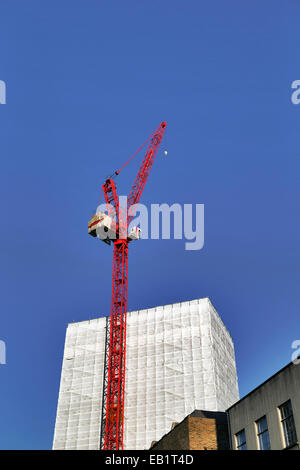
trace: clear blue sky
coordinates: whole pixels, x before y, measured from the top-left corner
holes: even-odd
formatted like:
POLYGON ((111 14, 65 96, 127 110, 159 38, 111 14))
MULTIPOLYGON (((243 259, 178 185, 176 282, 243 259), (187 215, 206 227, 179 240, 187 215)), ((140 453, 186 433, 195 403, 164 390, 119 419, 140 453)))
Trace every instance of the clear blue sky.
MULTIPOLYGON (((299 39, 300 4, 297 0, 242 1, 204 0, 126 1, 76 0, 0 0, 0 79, 7 83, 7 104, 0 107, 1 169, 0 175, 2 228, 0 237, 1 261, 1 309, 0 338, 7 344, 7 365, 0 365, 0 447, 8 449, 51 449, 56 410, 66 324, 110 313, 112 249, 88 236, 87 223, 98 203, 100 185, 107 174, 119 167, 164 119, 168 124, 162 149, 168 148, 168 157, 158 156, 143 196, 143 203, 205 203, 205 247, 200 252, 184 251, 184 241, 146 240, 130 245, 128 300, 129 310, 209 296, 234 338, 241 397, 291 360, 291 341, 300 339, 299 322, 299 229, 300 167, 299 134, 300 107, 291 103, 291 82, 300 78, 299 39)), ((119 181, 125 193, 135 175, 134 164, 119 181)))

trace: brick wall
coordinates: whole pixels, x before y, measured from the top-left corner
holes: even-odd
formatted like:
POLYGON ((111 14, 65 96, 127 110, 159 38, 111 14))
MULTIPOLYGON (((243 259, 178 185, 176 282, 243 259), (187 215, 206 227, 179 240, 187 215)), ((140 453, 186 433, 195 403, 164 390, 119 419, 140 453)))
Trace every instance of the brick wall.
POLYGON ((189 450, 189 441, 188 424, 188 420, 186 417, 182 422, 178 424, 167 434, 159 441, 150 447, 156 450, 189 450))
POLYGON ((220 412, 209 412, 196 410, 189 415, 180 423, 175 426, 169 433, 162 437, 159 441, 152 445, 151 449, 160 450, 224 450, 229 449, 229 441, 227 419, 226 413, 220 412))

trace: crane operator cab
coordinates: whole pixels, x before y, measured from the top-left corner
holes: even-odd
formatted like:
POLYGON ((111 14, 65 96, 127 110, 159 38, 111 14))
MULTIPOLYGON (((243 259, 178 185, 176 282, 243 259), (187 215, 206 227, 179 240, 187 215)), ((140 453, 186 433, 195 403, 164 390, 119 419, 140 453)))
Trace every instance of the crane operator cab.
MULTIPOLYGON (((117 237, 115 223, 111 217, 104 213, 99 211, 95 214, 94 214, 88 223, 88 232, 91 236, 96 237, 100 240, 110 245, 112 240, 114 240, 119 237, 117 237)), ((141 238, 141 229, 136 226, 130 228, 127 239, 128 241, 137 240, 141 238)))

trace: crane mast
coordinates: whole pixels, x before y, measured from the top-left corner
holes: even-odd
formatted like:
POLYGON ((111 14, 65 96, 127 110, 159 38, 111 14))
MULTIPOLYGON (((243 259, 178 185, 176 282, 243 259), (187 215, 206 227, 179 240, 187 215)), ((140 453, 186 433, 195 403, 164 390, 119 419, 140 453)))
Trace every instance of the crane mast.
MULTIPOLYGON (((158 129, 153 133, 145 155, 127 200, 127 214, 124 214, 120 207, 115 184, 112 178, 107 179, 102 187, 104 194, 108 214, 112 222, 111 230, 115 233, 115 237, 107 242, 113 241, 114 246, 113 259, 112 294, 109 341, 109 355, 104 372, 107 378, 103 383, 107 383, 105 410, 105 419, 101 419, 104 423, 103 450, 123 450, 124 414, 125 386, 126 329, 127 297, 128 263, 128 245, 131 239, 128 235, 128 227, 134 216, 136 209, 135 205, 139 202, 144 188, 164 134, 166 123, 162 122, 158 129)), ((93 219, 89 227, 91 235, 95 236, 95 226, 101 218, 93 219)))
POLYGON ((125 380, 126 331, 127 293, 128 255, 128 241, 119 239, 114 241, 113 267, 112 286, 112 299, 110 329, 109 351, 107 389, 105 433, 104 449, 111 449, 116 450, 123 449, 124 400, 125 380))

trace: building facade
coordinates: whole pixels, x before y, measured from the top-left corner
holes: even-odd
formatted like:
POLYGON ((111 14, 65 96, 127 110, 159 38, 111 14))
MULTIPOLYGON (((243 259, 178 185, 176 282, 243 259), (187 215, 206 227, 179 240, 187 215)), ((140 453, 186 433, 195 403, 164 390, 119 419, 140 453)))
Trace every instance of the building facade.
POLYGON ((299 450, 300 426, 300 364, 290 363, 258 387, 252 391, 228 409, 228 415, 231 433, 232 448, 236 450, 275 450, 288 449, 299 450))
MULTIPOLYGON (((205 298, 127 313, 126 370, 124 424, 124 449, 149 449, 153 441, 157 441, 169 431, 173 422, 179 422, 196 409, 201 410, 224 411, 239 399, 233 340, 209 299, 205 298)), ((99 449, 101 423, 104 363, 106 344, 106 331, 107 317, 69 324, 67 329, 53 446, 54 449, 99 449)))

